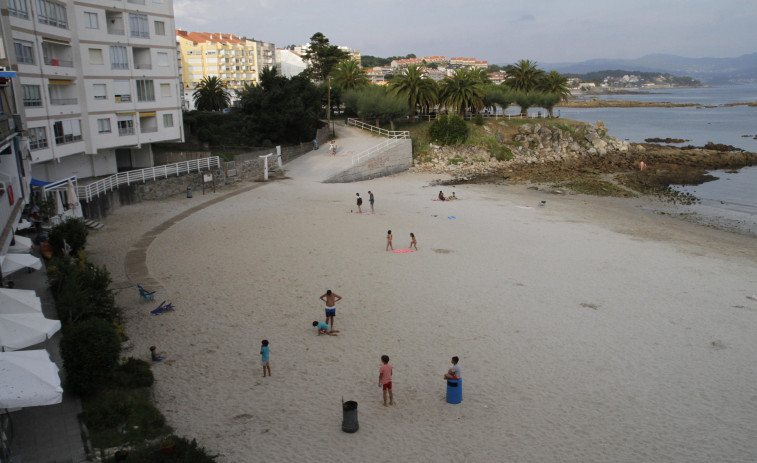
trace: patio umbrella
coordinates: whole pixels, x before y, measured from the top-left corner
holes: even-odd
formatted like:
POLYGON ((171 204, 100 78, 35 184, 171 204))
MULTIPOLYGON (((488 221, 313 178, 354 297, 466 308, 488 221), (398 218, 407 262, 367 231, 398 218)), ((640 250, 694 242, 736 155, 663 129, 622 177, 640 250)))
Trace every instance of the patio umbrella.
POLYGON ((42 265, 40 259, 29 254, 8 254, 4 256, 0 256, 0 268, 2 268, 3 275, 7 276, 21 269, 30 268, 37 270, 41 269, 42 265))
POLYGON ((68 202, 71 208, 75 209, 79 204, 78 197, 73 182, 69 179, 67 182, 67 188, 66 193, 67 191, 68 202))
POLYGON ((0 314, 0 347, 6 350, 19 350, 43 342, 60 330, 61 324, 59 320, 51 320, 47 319, 40 313, 23 313, 19 314, 0 314))
POLYGON ((14 244, 8 247, 8 253, 30 253, 33 248, 33 243, 30 238, 18 235, 14 235, 13 240, 14 244))
POLYGON ((0 288, 0 314, 31 313, 42 313, 41 300, 36 295, 35 291, 31 290, 12 289, 0 288))
POLYGON ((56 215, 61 216, 65 211, 60 193, 56 191, 52 193, 55 195, 56 201, 56 215))
POLYGON ((0 408, 17 408, 56 404, 61 402, 63 391, 58 373, 58 368, 50 359, 46 350, 32 350, 17 352, 0 352, 0 408))

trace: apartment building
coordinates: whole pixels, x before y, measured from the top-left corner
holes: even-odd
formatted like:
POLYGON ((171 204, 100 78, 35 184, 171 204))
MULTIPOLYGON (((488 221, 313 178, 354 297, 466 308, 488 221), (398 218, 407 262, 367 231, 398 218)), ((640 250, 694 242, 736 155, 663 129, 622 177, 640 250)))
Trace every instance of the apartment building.
POLYGON ((83 2, 71 0, 0 0, 3 38, 14 50, 8 57, 10 69, 18 73, 13 84, 23 103, 21 115, 28 138, 34 177, 41 180, 53 180, 73 176, 83 178, 113 174, 121 170, 153 166, 151 142, 183 141, 172 0, 111 0, 107 2, 83 2))
POLYGON ((258 83, 260 71, 266 67, 275 67, 275 44, 252 40, 230 34, 216 33, 192 32, 177 30, 176 36, 181 56, 182 79, 184 88, 185 99, 190 102, 190 107, 194 107, 192 95, 196 86, 205 76, 214 76, 226 82, 232 100, 236 98, 236 90, 242 90, 246 84, 253 85, 258 83))

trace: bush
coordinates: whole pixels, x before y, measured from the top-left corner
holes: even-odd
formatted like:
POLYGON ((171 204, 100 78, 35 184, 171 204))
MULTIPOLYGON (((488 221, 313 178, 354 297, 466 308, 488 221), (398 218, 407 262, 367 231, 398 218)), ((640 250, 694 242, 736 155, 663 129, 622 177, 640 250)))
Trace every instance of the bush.
POLYGON ((171 455, 165 455, 159 450, 160 442, 137 450, 130 451, 125 461, 132 463, 160 463, 164 462, 187 463, 215 463, 217 456, 208 455, 206 450, 198 445, 195 439, 190 441, 183 437, 170 436, 175 445, 171 455))
POLYGON ((84 247, 86 243, 86 239, 89 231, 83 220, 78 219, 69 219, 51 228, 48 237, 48 241, 53 248, 55 255, 61 256, 65 254, 64 248, 66 243, 70 248, 69 255, 76 256, 84 247))
POLYGON ((49 283, 54 296, 59 317, 65 324, 96 317, 111 321, 120 318, 120 311, 115 305, 115 299, 112 291, 109 287, 112 281, 109 273, 105 267, 99 267, 82 260, 76 261, 68 257, 52 259, 48 267, 49 283))
POLYGON ((469 129, 464 120, 456 115, 445 114, 441 116, 432 123, 429 129, 429 134, 432 140, 443 145, 455 145, 463 143, 467 138, 469 133, 469 129))
POLYGON ((154 376, 150 368, 150 364, 143 360, 130 357, 124 363, 120 365, 114 373, 114 384, 120 387, 133 388, 150 387, 154 382, 154 376))
POLYGON ((476 125, 481 126, 485 125, 485 121, 483 116, 480 114, 479 114, 475 117, 474 122, 476 125))
POLYGON ((60 349, 66 373, 67 388, 80 395, 90 395, 109 383, 118 364, 120 349, 120 340, 115 328, 110 322, 96 318, 93 318, 68 327, 65 331, 60 344, 60 349))

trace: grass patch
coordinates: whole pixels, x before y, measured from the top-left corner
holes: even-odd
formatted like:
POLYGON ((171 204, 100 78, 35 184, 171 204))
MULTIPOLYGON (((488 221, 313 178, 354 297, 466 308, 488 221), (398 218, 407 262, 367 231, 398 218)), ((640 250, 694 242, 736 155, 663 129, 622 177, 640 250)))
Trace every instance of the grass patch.
POLYGON ((448 160, 449 163, 455 165, 466 162, 465 161, 465 159, 459 156, 457 156, 448 160))

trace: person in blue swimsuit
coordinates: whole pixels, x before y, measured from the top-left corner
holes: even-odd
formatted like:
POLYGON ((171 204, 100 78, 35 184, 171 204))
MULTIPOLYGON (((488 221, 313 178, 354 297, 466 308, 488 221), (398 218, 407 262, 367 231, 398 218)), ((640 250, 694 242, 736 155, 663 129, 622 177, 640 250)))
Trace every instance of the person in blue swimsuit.
POLYGON ((373 193, 370 190, 368 191, 369 195, 369 202, 371 207, 371 211, 373 214, 374 210, 374 197, 373 193))
POLYGON ((335 310, 335 306, 336 302, 342 299, 342 297, 334 293, 330 289, 324 294, 319 298, 325 303, 326 323, 330 325, 333 330, 334 324, 335 310))

